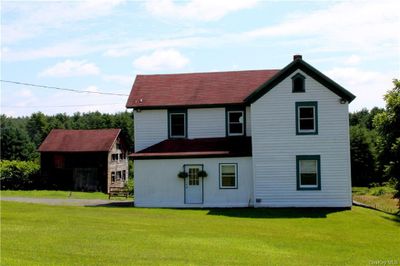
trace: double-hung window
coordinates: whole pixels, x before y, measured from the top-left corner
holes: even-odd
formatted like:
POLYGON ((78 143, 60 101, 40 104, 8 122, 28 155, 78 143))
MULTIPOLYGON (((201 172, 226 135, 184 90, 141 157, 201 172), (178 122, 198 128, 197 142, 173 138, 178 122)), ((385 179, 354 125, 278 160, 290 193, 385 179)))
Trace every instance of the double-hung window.
POLYGON ((320 155, 296 155, 297 178, 297 190, 321 190, 321 179, 320 172, 321 174, 320 165, 320 155))
POLYGON ((235 163, 221 163, 220 166, 220 188, 223 189, 236 189, 238 184, 237 183, 237 164, 235 163))
POLYGON ((318 107, 317 102, 296 102, 296 134, 299 135, 313 135, 318 134, 318 107))
POLYGON ((230 136, 240 136, 244 135, 244 115, 245 115, 244 111, 240 110, 229 110, 231 111, 227 111, 227 135, 230 136))
POLYGON ((185 138, 187 135, 187 127, 186 122, 187 124, 187 117, 186 119, 187 112, 184 110, 180 111, 170 111, 168 112, 169 130, 169 137, 172 138, 185 138))

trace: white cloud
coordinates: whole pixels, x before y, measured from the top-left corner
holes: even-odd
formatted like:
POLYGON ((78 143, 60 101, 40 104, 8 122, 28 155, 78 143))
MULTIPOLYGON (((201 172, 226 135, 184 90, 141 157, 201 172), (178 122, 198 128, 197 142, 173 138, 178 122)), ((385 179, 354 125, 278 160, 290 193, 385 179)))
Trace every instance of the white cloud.
POLYGON ((379 51, 385 51, 389 50, 389 53, 398 52, 399 39, 396 33, 400 27, 400 19, 398 11, 400 7, 398 1, 357 1, 353 2, 340 2, 327 8, 305 13, 293 15, 285 19, 279 24, 256 29, 245 33, 241 38, 280 37, 290 37, 292 41, 296 38, 307 39, 310 50, 315 52, 326 51, 361 51, 369 53, 379 51))
POLYGON ((2 40, 3 44, 15 43, 21 41, 32 38, 37 38, 47 31, 53 29, 64 27, 65 30, 71 27, 72 23, 91 19, 107 15, 117 6, 124 2, 124 0, 91 0, 93 1, 47 2, 37 2, 33 3, 19 2, 7 2, 2 3, 2 16, 9 14, 15 19, 10 21, 2 20, 2 36, 5 36, 2 40))
POLYGON ((153 52, 153 53, 149 55, 145 55, 138 58, 133 62, 134 67, 140 70, 145 71, 169 70, 180 69, 184 67, 189 63, 189 59, 182 55, 179 51, 172 49, 168 49, 166 50, 157 50, 153 52))
POLYGON ((352 55, 346 59, 344 63, 348 65, 356 65, 360 63, 361 62, 361 58, 359 56, 355 55, 352 55))
POLYGON ((25 88, 20 90, 19 90, 17 94, 19 97, 28 98, 33 97, 33 93, 32 92, 30 89, 25 88))
POLYGON ((39 76, 58 77, 68 77, 79 76, 98 75, 100 72, 99 68, 93 63, 89 63, 85 60, 80 61, 66 60, 63 62, 58 63, 53 66, 46 69, 39 74, 39 76))
MULTIPOLYGON (((30 115, 31 113, 40 111, 50 115, 60 113, 72 114, 76 112, 88 112, 99 111, 105 113, 113 113, 123 111, 125 110, 126 97, 84 93, 79 94, 70 92, 60 91, 54 92, 56 93, 44 94, 42 90, 31 91, 31 96, 28 88, 23 88, 15 92, 12 87, 8 87, 3 90, 7 90, 6 94, 2 89, 1 106, 1 112, 10 116, 21 116, 30 115)), ((91 85, 81 88, 83 90, 95 92, 104 90, 95 85, 91 85)))
POLYGON ((343 67, 341 68, 334 68, 324 72, 325 74, 350 91, 357 97, 349 106, 352 111, 364 108, 370 109, 376 106, 380 107, 384 107, 384 103, 383 96, 387 91, 393 87, 392 80, 395 77, 396 73, 386 73, 371 71, 367 71, 359 68, 351 67, 343 67))
POLYGON ((194 0, 187 2, 183 2, 177 3, 171 0, 153 0, 145 2, 145 7, 152 15, 164 18, 173 19, 181 19, 205 21, 211 21, 220 19, 229 13, 248 8, 254 7, 258 1, 256 0, 249 0, 245 1, 241 0, 194 0))
POLYGON ((103 78, 106 81, 116 82, 116 83, 121 85, 124 86, 131 86, 133 83, 134 79, 134 75, 130 76, 131 75, 104 75, 103 78))

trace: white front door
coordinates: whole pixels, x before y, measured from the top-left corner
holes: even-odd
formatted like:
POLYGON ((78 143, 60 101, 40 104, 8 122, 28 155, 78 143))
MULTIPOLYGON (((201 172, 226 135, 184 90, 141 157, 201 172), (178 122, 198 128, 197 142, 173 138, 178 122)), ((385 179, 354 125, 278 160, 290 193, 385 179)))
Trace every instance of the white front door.
POLYGON ((187 170, 188 176, 185 180, 185 203, 188 204, 202 204, 203 202, 203 182, 202 178, 198 176, 198 172, 201 170, 201 166, 187 166, 187 170))

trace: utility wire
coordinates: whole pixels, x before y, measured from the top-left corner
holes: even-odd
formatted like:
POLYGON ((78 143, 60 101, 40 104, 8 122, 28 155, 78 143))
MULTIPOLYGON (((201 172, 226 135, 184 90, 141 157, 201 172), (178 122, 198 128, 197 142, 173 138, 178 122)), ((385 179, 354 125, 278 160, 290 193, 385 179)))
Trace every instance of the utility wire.
POLYGON ((6 83, 10 83, 19 85, 23 85, 42 88, 51 89, 67 91, 78 93, 88 93, 105 95, 124 96, 128 96, 130 95, 118 93, 104 92, 89 91, 85 90, 81 90, 65 88, 51 86, 34 84, 30 83, 21 82, 8 80, 0 80, 2 82, 6 83))
POLYGON ((81 106, 90 107, 98 106, 115 105, 121 105, 121 103, 106 103, 102 104, 89 104, 71 105, 63 105, 45 106, 10 106, 4 105, 0 106, 2 108, 45 108, 70 107, 83 107, 81 106))

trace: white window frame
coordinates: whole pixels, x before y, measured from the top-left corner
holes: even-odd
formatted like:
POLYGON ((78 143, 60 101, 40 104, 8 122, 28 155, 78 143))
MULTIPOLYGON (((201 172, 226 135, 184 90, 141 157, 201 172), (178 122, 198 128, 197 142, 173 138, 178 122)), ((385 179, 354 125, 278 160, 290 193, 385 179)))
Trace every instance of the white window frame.
POLYGON ((186 113, 182 112, 170 112, 169 115, 169 134, 170 138, 186 138, 187 133, 186 130, 186 113), (173 115, 183 115, 184 127, 184 134, 182 135, 172 135, 172 119, 171 119, 173 115))
POLYGON ((301 105, 297 107, 298 109, 298 118, 297 116, 298 122, 298 133, 316 133, 316 110, 315 106, 305 106, 307 105, 301 106, 301 105), (300 109, 303 108, 312 108, 313 112, 313 117, 311 118, 300 118, 300 109), (310 120, 312 119, 313 121, 313 128, 312 130, 308 129, 307 130, 303 129, 301 129, 301 120, 310 120))
POLYGON ((228 119, 227 128, 228 126, 227 130, 228 136, 243 136, 244 134, 245 114, 245 112, 241 110, 233 110, 231 111, 227 111, 227 121, 228 119), (240 124, 236 122, 231 122, 230 119, 230 114, 232 113, 242 113, 242 121, 241 126, 242 124, 242 129, 241 133, 231 133, 230 130, 230 125, 231 123, 236 124, 240 124))
POLYGON ((238 187, 238 167, 237 163, 220 163, 219 166, 219 188, 222 189, 237 189, 238 187), (225 166, 234 166, 235 172, 235 186, 223 186, 222 181, 222 167, 225 166))

